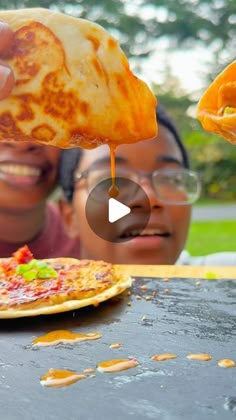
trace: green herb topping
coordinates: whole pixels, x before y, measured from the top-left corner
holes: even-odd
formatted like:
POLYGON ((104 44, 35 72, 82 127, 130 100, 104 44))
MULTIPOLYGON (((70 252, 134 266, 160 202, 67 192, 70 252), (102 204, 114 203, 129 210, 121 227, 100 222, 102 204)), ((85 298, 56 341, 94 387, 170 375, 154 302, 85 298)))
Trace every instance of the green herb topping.
POLYGON ((41 279, 56 278, 57 276, 57 272, 45 262, 32 259, 29 263, 25 264, 19 264, 16 270, 16 274, 22 275, 26 280, 31 281, 37 279, 41 279))

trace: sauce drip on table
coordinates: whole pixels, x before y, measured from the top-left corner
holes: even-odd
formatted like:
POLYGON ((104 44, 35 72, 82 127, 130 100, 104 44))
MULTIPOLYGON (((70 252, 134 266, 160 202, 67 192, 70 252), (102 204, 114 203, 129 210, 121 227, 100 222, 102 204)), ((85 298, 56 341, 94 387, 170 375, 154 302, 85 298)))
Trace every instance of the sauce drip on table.
POLYGON ((109 373, 123 371, 121 370, 126 370, 135 367, 139 365, 139 362, 134 358, 130 359, 116 359, 104 361, 102 362, 97 365, 97 370, 99 370, 101 372, 109 373))
POLYGON ((177 358, 177 355, 176 354, 168 353, 165 353, 161 354, 156 354, 151 357, 152 360, 155 361, 163 361, 177 358))
POLYGON ((197 353, 195 354, 191 354, 187 355, 187 358, 192 360, 207 361, 211 360, 212 358, 212 356, 208 354, 204 353, 197 353))
POLYGON ((62 343, 71 343, 71 344, 76 342, 88 340, 94 340, 98 339, 102 336, 100 333, 96 332, 85 333, 85 334, 74 333, 70 331, 64 330, 54 330, 56 331, 52 331, 33 340, 33 346, 51 346, 56 345, 62 343))
POLYGON ((236 367, 236 362, 230 359, 222 359, 218 361, 218 365, 221 367, 226 368, 236 367))
POLYGON ((78 381, 86 378, 87 376, 86 375, 67 370, 59 370, 52 368, 50 368, 47 373, 40 378, 40 381, 41 385, 49 387, 61 387, 70 385, 78 381))

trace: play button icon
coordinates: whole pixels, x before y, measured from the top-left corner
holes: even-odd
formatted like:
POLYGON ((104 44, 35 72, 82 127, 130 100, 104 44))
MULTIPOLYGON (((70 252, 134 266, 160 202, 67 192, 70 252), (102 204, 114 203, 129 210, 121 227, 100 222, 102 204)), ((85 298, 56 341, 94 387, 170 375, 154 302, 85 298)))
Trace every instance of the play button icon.
POLYGON ((141 234, 148 222, 150 215, 150 205, 148 197, 143 188, 133 181, 127 178, 116 177, 115 182, 119 192, 115 198, 109 196, 109 191, 112 185, 111 177, 98 183, 91 191, 87 199, 85 211, 87 221, 90 227, 96 235, 107 241, 115 243, 125 242, 133 239, 135 235, 141 234))
POLYGON ((108 219, 110 223, 113 223, 117 221, 127 215, 131 212, 131 209, 127 206, 123 204, 117 200, 113 198, 110 198, 109 200, 108 219))

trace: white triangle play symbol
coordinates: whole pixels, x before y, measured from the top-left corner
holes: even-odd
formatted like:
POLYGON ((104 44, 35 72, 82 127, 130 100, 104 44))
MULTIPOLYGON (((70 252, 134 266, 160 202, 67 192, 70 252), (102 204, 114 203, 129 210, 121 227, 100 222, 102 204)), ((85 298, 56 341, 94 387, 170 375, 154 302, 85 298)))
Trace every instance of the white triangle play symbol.
POLYGON ((113 198, 110 198, 109 201, 108 215, 108 219, 110 223, 113 223, 125 216, 129 214, 131 211, 131 209, 127 206, 123 204, 117 200, 113 198))

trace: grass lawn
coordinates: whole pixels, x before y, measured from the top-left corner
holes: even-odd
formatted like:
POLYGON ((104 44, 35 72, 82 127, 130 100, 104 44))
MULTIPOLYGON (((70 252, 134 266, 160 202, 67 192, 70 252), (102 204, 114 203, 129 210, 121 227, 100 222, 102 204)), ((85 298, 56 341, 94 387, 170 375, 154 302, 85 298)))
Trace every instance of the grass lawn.
POLYGON ((233 201, 231 200, 227 201, 223 201, 219 199, 220 200, 214 199, 216 200, 210 199, 200 199, 193 205, 196 206, 215 206, 220 205, 220 206, 224 205, 228 206, 233 205, 235 205, 235 200, 233 201))
POLYGON ((190 253, 190 254, 195 256, 200 255, 206 255, 212 253, 226 251, 232 251, 236 252, 236 221, 195 221, 197 222, 192 222, 187 243, 185 247, 190 253))

